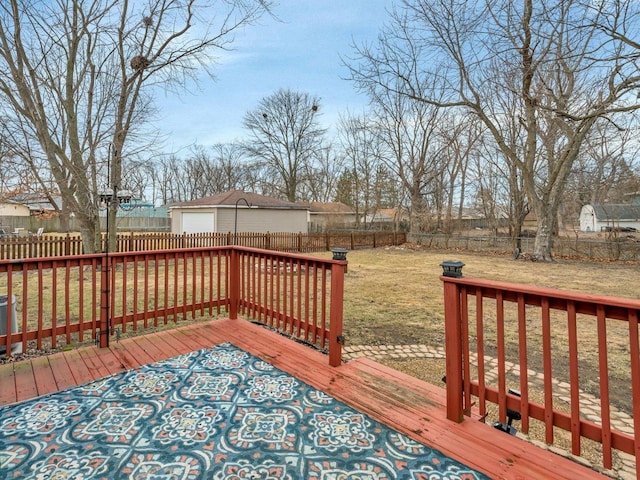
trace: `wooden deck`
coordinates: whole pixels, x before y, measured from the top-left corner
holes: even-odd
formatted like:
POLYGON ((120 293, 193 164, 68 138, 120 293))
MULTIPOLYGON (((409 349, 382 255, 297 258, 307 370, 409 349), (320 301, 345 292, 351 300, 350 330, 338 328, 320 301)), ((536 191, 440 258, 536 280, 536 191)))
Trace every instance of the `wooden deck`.
POLYGON ((115 373, 228 341, 395 429, 460 461, 494 478, 525 479, 568 479, 609 478, 570 460, 498 431, 488 425, 472 420, 457 424, 446 419, 444 390, 364 358, 348 362, 338 367, 329 367, 327 355, 244 320, 221 319, 111 342, 110 348, 86 347, 0 366, 0 405, 24 400, 88 382, 115 373))

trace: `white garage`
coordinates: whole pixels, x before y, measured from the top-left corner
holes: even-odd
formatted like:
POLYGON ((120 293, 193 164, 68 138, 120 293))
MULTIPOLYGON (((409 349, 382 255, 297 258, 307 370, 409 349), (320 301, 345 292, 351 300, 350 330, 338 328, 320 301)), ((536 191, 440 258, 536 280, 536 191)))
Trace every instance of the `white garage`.
POLYGON ((271 232, 306 233, 308 229, 308 207, 276 198, 238 190, 234 190, 212 196, 170 206, 172 233, 180 234, 207 233, 213 232, 222 233, 244 232, 261 233, 271 232))
POLYGON ((180 222, 180 232, 189 234, 194 233, 207 232, 211 232, 215 231, 215 212, 200 212, 182 211, 179 218, 180 222))

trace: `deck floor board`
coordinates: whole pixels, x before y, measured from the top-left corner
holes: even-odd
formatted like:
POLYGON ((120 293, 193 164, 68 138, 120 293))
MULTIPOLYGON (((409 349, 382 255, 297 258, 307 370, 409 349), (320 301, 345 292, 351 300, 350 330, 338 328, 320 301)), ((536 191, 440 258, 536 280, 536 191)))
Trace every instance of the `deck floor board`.
POLYGON ((444 389, 421 381, 365 358, 357 359, 335 368, 329 366, 327 355, 245 320, 218 319, 110 342, 110 348, 86 347, 0 366, 0 406, 23 400, 150 363, 222 343, 229 342, 385 424, 458 460, 495 478, 516 479, 533 478, 566 479, 602 479, 607 477, 565 458, 498 431, 474 419, 458 424, 446 419, 444 389))

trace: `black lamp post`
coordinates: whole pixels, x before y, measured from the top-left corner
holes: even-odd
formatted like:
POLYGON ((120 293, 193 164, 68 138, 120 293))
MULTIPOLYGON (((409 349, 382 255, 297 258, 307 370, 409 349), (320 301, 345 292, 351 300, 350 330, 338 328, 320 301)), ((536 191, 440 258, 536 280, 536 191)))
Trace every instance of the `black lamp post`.
MULTIPOLYGON (((101 307, 105 309, 105 314, 107 322, 107 327, 103 332, 101 328, 100 335, 105 339, 100 341, 101 346, 109 346, 109 335, 113 333, 113 328, 110 307, 111 299, 110 301, 111 267, 109 258, 110 248, 110 221, 109 223, 110 211, 112 208, 116 210, 116 215, 118 209, 130 210, 136 207, 131 203, 132 195, 128 190, 118 190, 118 186, 114 184, 111 188, 107 187, 102 192, 98 192, 98 208, 106 210, 106 243, 104 247, 104 259, 103 272, 104 290, 106 298, 106 304, 101 307)), ((111 145, 109 145, 107 164, 107 170, 109 177, 111 174, 111 145)))
POLYGON ((243 197, 239 197, 235 203, 235 209, 234 230, 234 245, 238 244, 237 243, 236 239, 237 231, 237 222, 238 210, 238 206, 241 201, 244 201, 247 207, 251 208, 251 204, 243 197))

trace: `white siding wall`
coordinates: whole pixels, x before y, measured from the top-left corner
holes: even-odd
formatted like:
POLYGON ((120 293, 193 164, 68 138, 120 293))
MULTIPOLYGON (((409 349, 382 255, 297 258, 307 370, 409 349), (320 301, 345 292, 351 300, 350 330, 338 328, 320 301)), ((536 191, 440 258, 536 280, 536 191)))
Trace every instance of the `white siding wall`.
POLYGON ((21 205, 9 203, 0 203, 0 216, 26 216, 26 217, 30 216, 30 211, 28 207, 24 205, 21 205))
MULTIPOLYGON (((275 232, 281 232, 306 233, 308 229, 307 222, 307 210, 249 208, 243 208, 239 206, 237 213, 237 232, 254 232, 258 233, 275 232)), ((219 208, 218 213, 217 232, 234 232, 235 222, 235 208, 219 208)))

